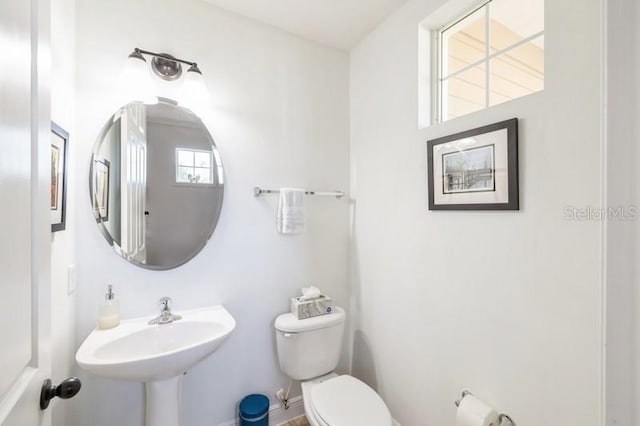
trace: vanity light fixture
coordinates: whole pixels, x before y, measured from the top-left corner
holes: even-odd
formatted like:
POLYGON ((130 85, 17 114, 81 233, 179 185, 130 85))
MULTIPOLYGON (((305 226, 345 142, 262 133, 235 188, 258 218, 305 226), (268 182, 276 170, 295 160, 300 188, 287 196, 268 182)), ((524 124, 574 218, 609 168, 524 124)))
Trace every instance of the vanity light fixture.
POLYGON ((136 48, 129 56, 130 62, 134 62, 141 61, 145 63, 147 62, 144 55, 152 56, 151 67, 155 74, 162 79, 168 81, 174 81, 180 78, 182 74, 182 64, 189 65, 186 76, 193 76, 197 79, 202 78, 202 73, 195 62, 184 60, 165 53, 158 53, 136 48))

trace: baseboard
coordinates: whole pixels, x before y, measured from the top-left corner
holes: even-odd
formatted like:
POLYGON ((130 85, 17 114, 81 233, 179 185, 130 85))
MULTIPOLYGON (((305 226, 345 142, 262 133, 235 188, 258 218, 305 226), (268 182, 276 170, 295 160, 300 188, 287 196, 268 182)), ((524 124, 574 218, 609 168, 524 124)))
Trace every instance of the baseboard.
MULTIPOLYGON (((272 404, 269 408, 269 426, 280 426, 285 423, 304 414, 304 405, 302 395, 289 399, 289 408, 285 410, 280 403, 272 404)), ((217 426, 239 426, 239 419, 236 417, 235 419, 226 421, 217 426)), ((401 426, 401 424, 396 420, 392 418, 392 422, 393 426, 401 426)))
POLYGON ((280 403, 274 404, 270 407, 269 423, 274 425, 278 425, 286 422, 292 419, 300 416, 304 414, 304 407, 302 395, 289 399, 289 407, 286 411, 280 403))
MULTIPOLYGON (((286 411, 280 403, 272 404, 269 409, 269 426, 275 426, 279 425, 304 414, 304 408, 302 396, 297 396, 289 400, 289 407, 286 411)), ((239 419, 235 418, 221 423, 217 426, 239 426, 239 419)))

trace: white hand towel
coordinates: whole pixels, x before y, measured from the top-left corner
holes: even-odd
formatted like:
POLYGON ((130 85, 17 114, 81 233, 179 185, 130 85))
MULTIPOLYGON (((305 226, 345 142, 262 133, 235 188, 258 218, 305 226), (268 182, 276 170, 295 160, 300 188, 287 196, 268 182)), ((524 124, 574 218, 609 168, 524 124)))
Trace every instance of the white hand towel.
POLYGON ((277 221, 277 229, 280 234, 300 234, 304 232, 305 219, 304 216, 304 190, 295 188, 281 188, 280 193, 277 221))

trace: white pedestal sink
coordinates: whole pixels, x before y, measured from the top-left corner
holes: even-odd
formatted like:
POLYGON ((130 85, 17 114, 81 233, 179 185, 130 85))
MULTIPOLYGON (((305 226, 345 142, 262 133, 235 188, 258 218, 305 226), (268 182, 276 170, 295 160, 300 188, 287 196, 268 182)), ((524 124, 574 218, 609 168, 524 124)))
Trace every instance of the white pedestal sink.
POLYGON ((113 379, 145 382, 146 395, 145 426, 180 426, 180 402, 182 375, 189 369, 215 351, 226 339, 235 327, 235 320, 221 305, 207 308, 175 312, 183 318, 169 324, 155 325, 147 324, 154 316, 122 321, 118 327, 107 330, 94 329, 77 351, 76 360, 79 366, 97 375, 113 379))

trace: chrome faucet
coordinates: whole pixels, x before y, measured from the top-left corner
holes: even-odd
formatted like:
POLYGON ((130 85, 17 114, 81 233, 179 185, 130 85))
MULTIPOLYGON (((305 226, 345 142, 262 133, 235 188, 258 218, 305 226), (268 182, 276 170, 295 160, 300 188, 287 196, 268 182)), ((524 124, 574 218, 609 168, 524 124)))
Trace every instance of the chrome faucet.
POLYGON ((160 304, 160 315, 148 322, 149 325, 162 324, 167 324, 181 319, 182 317, 171 312, 171 307, 172 299, 168 297, 162 297, 159 302, 160 304))

